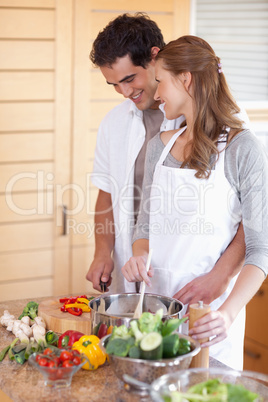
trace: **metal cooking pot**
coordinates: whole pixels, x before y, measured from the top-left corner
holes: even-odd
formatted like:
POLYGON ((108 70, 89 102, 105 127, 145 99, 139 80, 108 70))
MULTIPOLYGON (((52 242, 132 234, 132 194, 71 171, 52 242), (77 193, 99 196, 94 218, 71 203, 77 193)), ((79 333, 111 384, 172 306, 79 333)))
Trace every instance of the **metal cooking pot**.
MULTIPOLYGON (((126 325, 128 327, 130 322, 133 318, 134 312, 139 300, 139 293, 123 293, 121 294, 102 295, 91 300, 89 306, 91 309, 91 332, 101 338, 107 334, 107 330, 112 328, 114 326, 126 325)), ((179 301, 175 299, 163 296, 147 293, 144 296, 143 307, 143 311, 154 313, 162 307, 164 311, 163 320, 174 318, 181 318, 184 310, 184 305, 179 301)))

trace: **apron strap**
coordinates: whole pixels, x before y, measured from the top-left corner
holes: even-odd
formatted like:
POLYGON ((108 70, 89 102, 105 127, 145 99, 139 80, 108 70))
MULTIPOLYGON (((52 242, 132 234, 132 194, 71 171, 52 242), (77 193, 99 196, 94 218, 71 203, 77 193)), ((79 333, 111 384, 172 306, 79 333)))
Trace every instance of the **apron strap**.
POLYGON ((163 150, 161 155, 157 163, 157 165, 162 165, 171 149, 175 142, 178 137, 186 130, 187 126, 184 127, 176 132, 171 138, 163 150))

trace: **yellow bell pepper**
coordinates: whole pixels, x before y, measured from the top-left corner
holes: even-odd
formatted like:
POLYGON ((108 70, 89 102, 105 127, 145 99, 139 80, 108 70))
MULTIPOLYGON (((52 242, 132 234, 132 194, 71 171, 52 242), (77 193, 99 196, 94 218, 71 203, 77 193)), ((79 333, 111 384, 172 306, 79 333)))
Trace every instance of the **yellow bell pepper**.
POLYGON ((86 304, 80 303, 78 303, 74 302, 76 303, 65 304, 65 306, 63 306, 67 309, 68 308, 78 308, 82 309, 83 312, 89 312, 91 311, 90 306, 89 308, 86 304))
POLYGON ((93 335, 86 335, 81 337, 78 341, 73 344, 72 349, 76 350, 82 353, 88 357, 89 361, 84 364, 82 368, 83 368, 87 370, 94 370, 98 368, 99 366, 104 364, 106 360, 106 355, 102 350, 99 345, 100 340, 97 336, 93 335))

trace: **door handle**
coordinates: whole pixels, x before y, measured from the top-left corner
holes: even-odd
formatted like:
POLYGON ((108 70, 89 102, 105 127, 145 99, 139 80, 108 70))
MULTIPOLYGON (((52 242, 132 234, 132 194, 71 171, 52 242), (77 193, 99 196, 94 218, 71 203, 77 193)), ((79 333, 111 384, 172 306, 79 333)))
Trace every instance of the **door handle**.
POLYGON ((62 235, 65 236, 67 235, 67 206, 65 205, 62 206, 63 222, 63 231, 62 235))

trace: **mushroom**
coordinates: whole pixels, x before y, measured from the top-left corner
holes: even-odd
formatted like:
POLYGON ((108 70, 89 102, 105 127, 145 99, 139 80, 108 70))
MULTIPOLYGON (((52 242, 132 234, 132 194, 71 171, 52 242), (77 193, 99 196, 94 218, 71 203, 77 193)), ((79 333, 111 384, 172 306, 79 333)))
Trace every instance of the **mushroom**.
POLYGON ((3 326, 8 326, 9 322, 9 321, 14 320, 15 320, 15 319, 14 315, 11 315, 8 310, 5 310, 3 315, 1 316, 0 321, 3 326))

